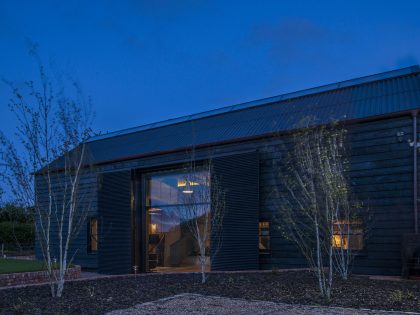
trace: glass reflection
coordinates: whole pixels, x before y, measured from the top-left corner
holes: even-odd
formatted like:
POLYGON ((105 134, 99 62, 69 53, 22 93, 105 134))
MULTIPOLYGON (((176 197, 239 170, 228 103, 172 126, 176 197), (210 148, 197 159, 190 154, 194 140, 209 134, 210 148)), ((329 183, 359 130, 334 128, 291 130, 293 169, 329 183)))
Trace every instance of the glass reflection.
MULTIPOLYGON (((146 181, 146 203, 148 234, 148 270, 153 271, 199 271, 200 267, 199 260, 199 248, 190 227, 192 223, 198 223, 200 233, 210 233, 210 226, 205 224, 208 220, 210 209, 210 184, 208 172, 187 173, 183 172, 174 173, 150 175, 146 181)), ((206 256, 210 251, 210 236, 206 242, 206 256)), ((206 263, 206 270, 210 265, 210 260, 207 256, 206 263)))

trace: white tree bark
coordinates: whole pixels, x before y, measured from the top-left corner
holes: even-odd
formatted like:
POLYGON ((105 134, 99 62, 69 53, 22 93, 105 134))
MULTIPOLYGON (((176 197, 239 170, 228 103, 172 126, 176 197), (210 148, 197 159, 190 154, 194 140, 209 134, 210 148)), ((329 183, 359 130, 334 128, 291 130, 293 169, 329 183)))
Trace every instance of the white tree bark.
POLYGON ((208 189, 195 189, 191 186, 193 193, 189 194, 184 194, 180 205, 177 209, 178 214, 190 232, 198 248, 201 278, 201 282, 204 284, 207 278, 206 271, 206 265, 209 253, 207 247, 209 243, 214 242, 211 245, 211 256, 216 255, 220 245, 221 224, 223 220, 224 214, 225 200, 224 193, 221 188, 218 180, 212 173, 212 169, 211 158, 199 165, 195 159, 195 153, 194 148, 191 153, 190 161, 185 166, 185 183, 193 183, 197 182, 208 189), (207 205, 208 207, 202 205, 207 205))
POLYGON ((40 79, 37 85, 33 82, 27 82, 28 93, 22 92, 9 82, 13 95, 10 106, 18 121, 17 132, 18 137, 22 145, 23 151, 0 132, 0 146, 5 153, 3 157, 3 162, 7 167, 6 181, 17 201, 24 205, 35 209, 37 235, 46 266, 46 272, 49 278, 52 296, 57 297, 62 296, 64 288, 66 274, 73 258, 69 252, 72 241, 77 235, 84 222, 90 207, 86 197, 79 194, 80 177, 84 168, 88 167, 86 156, 86 148, 83 143, 90 131, 91 117, 88 104, 84 103, 82 95, 78 94, 80 90, 76 87, 77 101, 66 97, 61 86, 54 92, 54 84, 48 79, 43 65, 39 63, 40 79), (46 188, 42 191, 37 191, 34 183, 36 177, 46 188), (52 242, 52 237, 58 240, 58 244, 52 242))
POLYGON ((349 222, 360 208, 350 192, 350 184, 347 178, 346 172, 348 164, 345 142, 345 130, 338 125, 324 126, 313 128, 314 121, 310 119, 292 136, 292 147, 289 151, 287 158, 273 165, 278 182, 274 191, 278 205, 279 223, 286 238, 294 242, 315 272, 321 294, 327 299, 331 298, 334 271, 338 272, 343 279, 348 279, 352 258, 351 251, 343 248, 334 249, 333 242, 336 228, 342 233, 341 243, 345 237, 350 238, 349 222))

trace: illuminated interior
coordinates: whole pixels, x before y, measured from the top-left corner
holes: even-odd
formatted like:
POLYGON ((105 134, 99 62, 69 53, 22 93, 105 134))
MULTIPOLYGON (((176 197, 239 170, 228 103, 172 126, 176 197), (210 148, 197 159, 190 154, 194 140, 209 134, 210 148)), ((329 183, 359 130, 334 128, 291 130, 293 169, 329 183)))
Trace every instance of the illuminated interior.
POLYGON ((259 250, 260 254, 266 254, 270 253, 270 222, 268 221, 260 221, 259 224, 259 250))
POLYGON ((98 249, 98 223, 97 218, 90 218, 89 225, 90 236, 89 243, 89 251, 92 252, 96 252, 98 249))
MULTIPOLYGON (((156 272, 165 271, 188 272, 200 270, 199 248, 191 230, 191 223, 197 222, 202 234, 205 220, 209 220, 210 206, 210 189, 209 174, 205 172, 186 173, 182 172, 169 172, 151 175, 146 178, 146 202, 147 224, 147 270, 156 272)), ((205 242, 206 252, 206 271, 210 270, 210 235, 205 242)), ((210 226, 208 225, 207 236, 210 232, 210 226)))
POLYGON ((341 248, 346 250, 350 249, 351 250, 363 250, 363 228, 361 222, 354 220, 356 221, 343 222, 345 221, 336 222, 334 225, 334 233, 333 237, 332 242, 333 247, 337 249, 341 248))

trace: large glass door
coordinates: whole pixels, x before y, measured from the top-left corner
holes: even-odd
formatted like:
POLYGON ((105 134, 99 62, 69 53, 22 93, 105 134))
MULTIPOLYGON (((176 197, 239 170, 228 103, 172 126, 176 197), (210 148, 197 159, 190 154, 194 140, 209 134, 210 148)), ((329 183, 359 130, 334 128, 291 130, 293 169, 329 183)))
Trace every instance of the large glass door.
POLYGON ((206 269, 210 269, 210 178, 208 172, 200 171, 195 173, 175 172, 151 174, 146 177, 146 222, 147 236, 146 240, 147 258, 147 270, 156 272, 163 271, 200 271, 200 247, 198 243, 198 238, 205 241, 206 269))

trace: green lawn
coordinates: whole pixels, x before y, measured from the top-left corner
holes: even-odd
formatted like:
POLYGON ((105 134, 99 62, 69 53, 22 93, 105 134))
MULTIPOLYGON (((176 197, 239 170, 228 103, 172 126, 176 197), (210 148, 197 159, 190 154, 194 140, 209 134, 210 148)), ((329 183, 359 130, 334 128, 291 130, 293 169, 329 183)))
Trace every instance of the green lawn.
POLYGON ((42 261, 30 260, 8 259, 4 259, 0 258, 0 274, 9 273, 14 273, 25 272, 36 271, 45 270, 45 263, 42 261))

